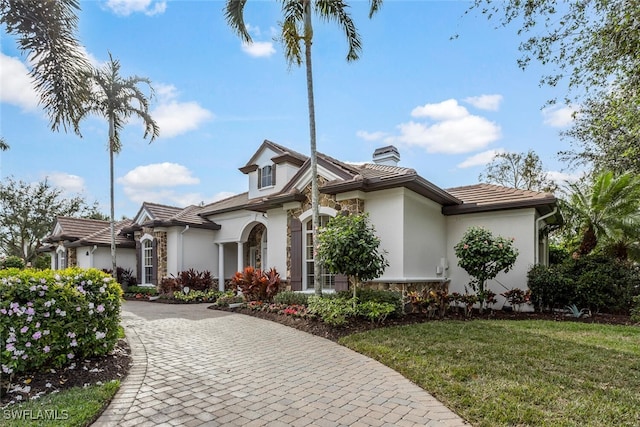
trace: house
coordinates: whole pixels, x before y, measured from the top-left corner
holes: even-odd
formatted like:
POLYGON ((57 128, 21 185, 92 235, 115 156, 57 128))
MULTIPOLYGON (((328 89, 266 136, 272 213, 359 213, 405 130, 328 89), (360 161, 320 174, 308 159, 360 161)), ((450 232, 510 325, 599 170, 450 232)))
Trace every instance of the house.
MULTIPOLYGON (((339 213, 368 213, 390 263, 383 276, 373 281, 371 286, 405 290, 420 286, 448 285, 450 292, 464 292, 469 279, 465 271, 458 267, 453 248, 470 226, 484 226, 495 234, 514 238, 519 254, 516 264, 508 274, 502 274, 488 284, 497 294, 515 287, 526 289, 526 273, 531 266, 538 263, 546 264, 548 259, 547 230, 562 220, 553 195, 486 184, 480 184, 444 190, 418 175, 415 170, 399 166, 400 154, 394 146, 375 149, 371 163, 352 165, 318 152, 318 172, 321 225, 339 213)), ((310 193, 311 189, 310 158, 266 139, 240 170, 247 178, 247 191, 204 206, 191 206, 184 209, 145 203, 132 221, 120 228, 119 237, 135 248, 137 277, 141 284, 157 284, 160 278, 191 268, 211 271, 214 276, 227 280, 236 272, 249 265, 261 268, 276 268, 290 290, 311 291, 315 274, 320 274, 324 290, 341 290, 347 287, 346 279, 324 271, 314 272, 310 193)), ((225 281, 219 281, 218 286, 222 289, 225 281)))

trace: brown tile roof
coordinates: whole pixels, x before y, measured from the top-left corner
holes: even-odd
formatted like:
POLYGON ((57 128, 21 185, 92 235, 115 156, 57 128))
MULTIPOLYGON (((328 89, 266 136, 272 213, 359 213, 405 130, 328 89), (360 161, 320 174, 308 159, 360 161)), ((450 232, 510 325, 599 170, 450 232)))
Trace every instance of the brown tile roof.
POLYGON ((55 242, 65 240, 76 240, 99 231, 110 225, 109 221, 98 220, 82 218, 64 217, 58 217, 55 224, 60 227, 60 231, 58 234, 49 236, 44 239, 45 242, 55 242))
POLYGON ((178 214, 183 210, 183 208, 153 203, 148 202, 144 202, 141 209, 149 213, 149 214, 153 220, 158 220, 160 221, 169 219, 178 214))
MULTIPOLYGON (((110 223, 107 227, 91 234, 85 236, 66 246, 72 247, 87 246, 91 246, 95 245, 100 246, 110 246, 111 242, 110 231, 110 223)), ((124 235, 120 235, 121 230, 125 227, 130 226, 133 221, 129 219, 125 219, 117 222, 114 225, 116 247, 135 247, 135 243, 132 238, 129 238, 124 235)))
POLYGON ((551 211, 551 206, 555 205, 557 200, 552 194, 528 190, 515 189, 492 184, 486 184, 482 183, 473 185, 457 187, 448 189, 446 191, 461 200, 463 204, 456 206, 442 208, 445 215, 508 209, 530 207, 535 207, 539 208, 543 211, 547 210, 551 211), (543 209, 546 205, 549 209, 543 209))
POLYGON ((182 208, 154 203, 144 202, 140 210, 136 216, 136 219, 144 211, 148 213, 151 218, 141 224, 133 223, 122 228, 121 234, 125 234, 130 233, 143 227, 182 226, 189 226, 197 228, 216 230, 220 229, 219 225, 199 215, 204 207, 192 205, 185 208, 182 208))
POLYGON ((202 217, 214 214, 219 213, 242 209, 247 205, 248 201, 248 192, 244 192, 209 204, 202 207, 198 213, 198 215, 202 217))

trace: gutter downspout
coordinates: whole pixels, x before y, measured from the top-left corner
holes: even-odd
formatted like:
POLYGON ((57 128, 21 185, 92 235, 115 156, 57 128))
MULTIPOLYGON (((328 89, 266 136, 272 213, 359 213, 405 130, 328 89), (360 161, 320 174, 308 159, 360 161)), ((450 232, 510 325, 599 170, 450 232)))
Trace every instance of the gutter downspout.
POLYGON ((189 225, 185 225, 185 228, 181 231, 180 236, 180 262, 179 271, 175 273, 178 273, 184 270, 184 236, 183 238, 184 233, 188 231, 191 227, 189 225))
POLYGON ((539 238, 540 226, 540 222, 556 214, 558 211, 557 205, 551 212, 537 219, 535 223, 535 237, 534 242, 535 240, 534 255, 534 265, 539 265, 539 238))

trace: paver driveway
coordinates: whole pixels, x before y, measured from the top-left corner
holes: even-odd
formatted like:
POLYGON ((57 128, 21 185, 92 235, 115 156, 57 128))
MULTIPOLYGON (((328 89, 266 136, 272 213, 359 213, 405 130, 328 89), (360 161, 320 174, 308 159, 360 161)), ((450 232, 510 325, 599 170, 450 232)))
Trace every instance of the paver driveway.
POLYGON ((396 372, 373 360, 327 340, 275 323, 247 316, 206 309, 207 304, 189 305, 171 305, 129 301, 124 303, 122 318, 134 359, 132 369, 113 401, 93 426, 216 426, 220 425, 267 426, 458 426, 469 425, 423 390, 396 372))

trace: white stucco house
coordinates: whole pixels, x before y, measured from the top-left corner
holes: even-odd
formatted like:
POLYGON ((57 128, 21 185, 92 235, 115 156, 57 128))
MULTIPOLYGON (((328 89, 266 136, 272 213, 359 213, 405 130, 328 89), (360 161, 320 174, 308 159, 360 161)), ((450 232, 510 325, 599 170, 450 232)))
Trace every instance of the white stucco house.
MULTIPOLYGON (((462 292, 469 279, 465 271, 458 267, 453 248, 469 226, 484 226, 495 234, 514 238, 519 254, 515 267, 507 274, 501 274, 488 285, 498 294, 512 288, 526 289, 526 273, 533 264, 548 262, 547 233, 550 227, 562 221, 555 197, 551 194, 480 184, 443 190, 417 174, 415 170, 399 166, 400 154, 394 146, 375 149, 371 163, 354 165, 318 153, 321 223, 342 212, 367 213, 388 255, 389 266, 383 275, 372 284, 381 288, 406 289, 424 284, 447 284, 450 292, 462 292)), ((131 243, 125 249, 134 251, 138 281, 143 284, 157 284, 159 279, 186 269, 207 270, 218 278, 228 279, 247 265, 263 268, 275 267, 289 288, 299 291, 312 290, 314 273, 321 274, 325 290, 341 290, 347 287, 346 278, 333 276, 324 271, 314 272, 311 230, 310 161, 308 157, 266 139, 240 170, 247 177, 247 191, 209 205, 180 208, 145 203, 132 221, 120 227, 119 237, 131 243)))

